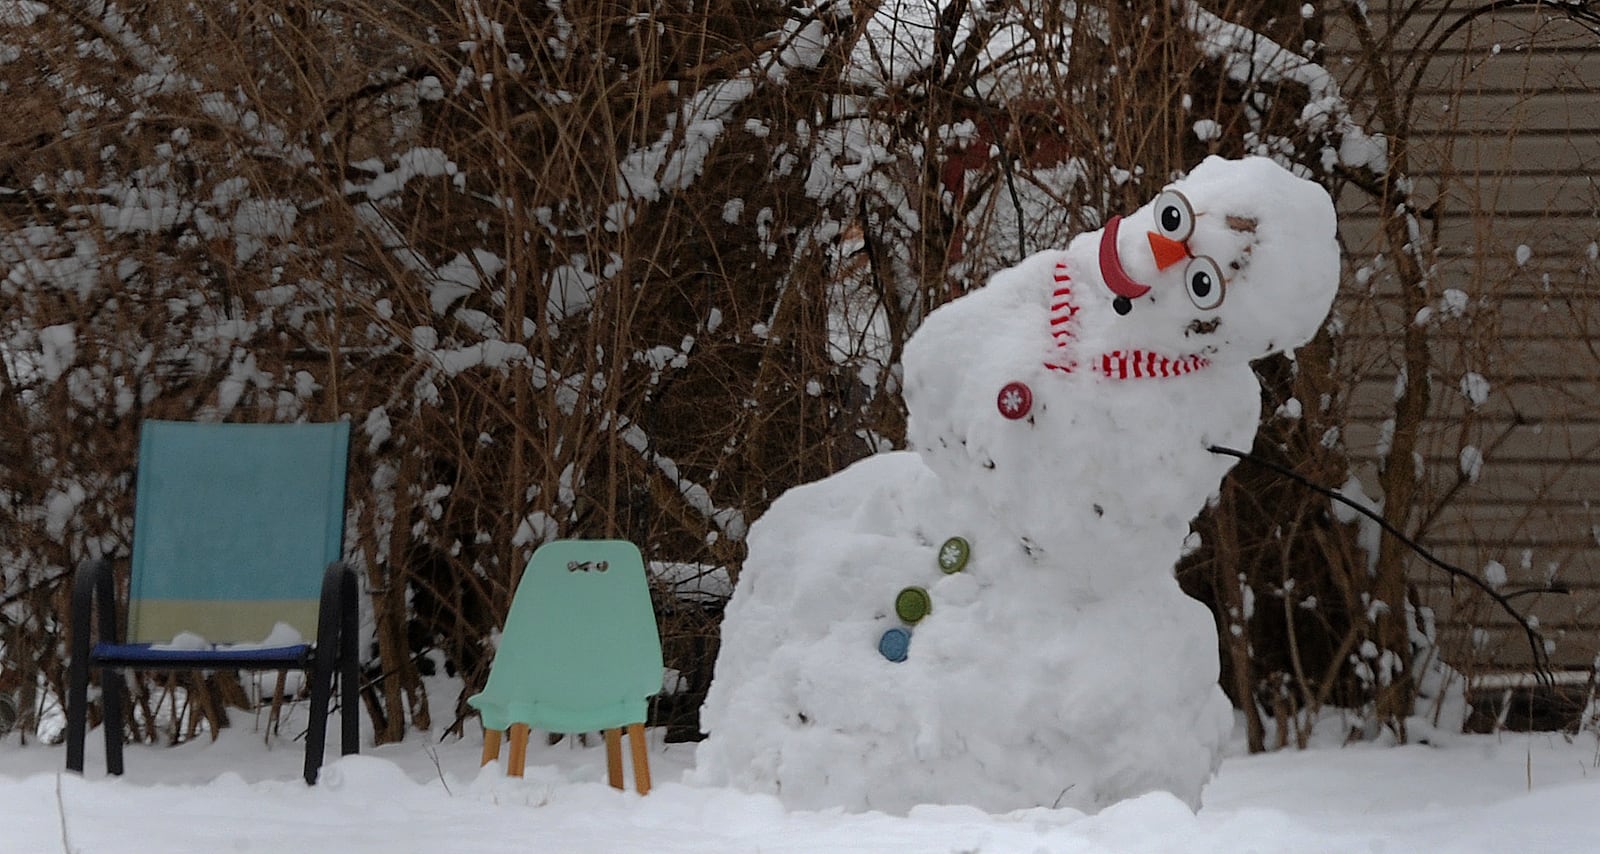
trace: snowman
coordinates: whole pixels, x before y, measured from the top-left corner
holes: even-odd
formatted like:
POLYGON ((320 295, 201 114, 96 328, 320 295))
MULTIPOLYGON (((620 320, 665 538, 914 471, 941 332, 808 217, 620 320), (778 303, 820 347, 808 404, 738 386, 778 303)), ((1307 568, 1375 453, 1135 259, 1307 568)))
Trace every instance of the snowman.
POLYGON ((1325 319, 1338 284, 1334 205, 1325 191, 1265 158, 1229 160, 1212 157, 1135 212, 995 275, 986 286, 931 313, 905 348, 903 367, 911 450, 880 454, 781 496, 749 531, 748 556, 722 623, 722 641, 690 781, 774 793, 792 807, 904 812, 919 803, 968 804, 993 812, 1040 806, 1093 810, 1148 791, 1168 791, 1195 807, 1232 728, 1232 709, 1219 688, 1216 628, 1208 608, 1182 593, 1172 573, 1191 528, 1234 460, 1206 450, 1213 445, 1249 449, 1259 420, 1260 388, 1249 361, 1308 342, 1325 319))

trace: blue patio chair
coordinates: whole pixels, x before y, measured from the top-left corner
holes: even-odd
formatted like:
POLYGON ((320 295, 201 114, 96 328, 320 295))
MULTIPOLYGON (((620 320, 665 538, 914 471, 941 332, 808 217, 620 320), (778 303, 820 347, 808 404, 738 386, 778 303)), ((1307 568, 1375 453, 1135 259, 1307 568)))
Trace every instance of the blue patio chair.
POLYGON ((345 422, 318 424, 210 424, 148 420, 142 423, 137 471, 126 641, 118 631, 114 570, 109 559, 96 559, 79 566, 73 591, 68 699, 67 768, 83 771, 90 669, 101 671, 107 772, 123 774, 123 670, 304 670, 311 681, 311 706, 304 767, 305 782, 314 784, 323 759, 328 712, 336 675, 340 689, 341 748, 344 755, 359 752, 357 594, 355 574, 341 561, 349 425, 345 422), (305 642, 262 648, 279 622, 293 627, 305 642), (204 649, 171 642, 183 632, 205 639, 204 649), (91 625, 100 637, 91 646, 91 625))

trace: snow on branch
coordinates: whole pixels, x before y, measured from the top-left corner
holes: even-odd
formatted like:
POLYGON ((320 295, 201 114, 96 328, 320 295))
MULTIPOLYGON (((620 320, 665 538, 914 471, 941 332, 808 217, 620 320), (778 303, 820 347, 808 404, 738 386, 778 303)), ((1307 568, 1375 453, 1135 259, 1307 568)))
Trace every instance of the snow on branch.
POLYGON ((617 184, 618 199, 606 211, 605 230, 618 233, 633 223, 637 213, 635 204, 658 201, 664 194, 680 192, 690 187, 703 171, 706 158, 726 129, 726 123, 756 90, 763 77, 780 82, 790 69, 817 67, 832 39, 817 17, 788 21, 775 49, 764 52, 753 64, 730 79, 711 84, 684 100, 677 113, 667 118, 666 127, 652 145, 628 153, 619 165, 617 184))
POLYGON ((1306 133, 1326 139, 1323 168, 1331 168, 1337 163, 1353 168, 1365 168, 1381 174, 1385 167, 1386 142, 1381 134, 1370 134, 1355 120, 1335 78, 1327 68, 1249 28, 1226 20, 1202 7, 1196 0, 1184 0, 1182 22, 1198 37, 1196 45, 1208 57, 1222 61, 1222 67, 1231 80, 1247 84, 1295 83, 1307 89, 1308 102, 1301 111, 1300 122, 1306 133))
POLYGON ((615 423, 624 442, 640 454, 642 458, 655 467, 673 483, 688 504, 716 526, 722 534, 737 542, 743 540, 747 531, 747 524, 743 513, 735 508, 720 508, 715 505, 708 490, 703 486, 684 477, 675 461, 651 450, 651 443, 647 433, 624 416, 615 414, 615 423))

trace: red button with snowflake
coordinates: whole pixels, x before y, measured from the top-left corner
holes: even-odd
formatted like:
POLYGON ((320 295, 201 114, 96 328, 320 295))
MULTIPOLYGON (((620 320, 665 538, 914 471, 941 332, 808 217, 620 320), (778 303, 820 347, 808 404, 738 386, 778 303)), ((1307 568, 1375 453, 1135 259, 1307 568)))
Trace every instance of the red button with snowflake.
POLYGON ((1031 410, 1033 400, 1030 387, 1023 382, 1010 382, 1002 387, 997 397, 997 407, 1000 413, 1008 419, 1017 420, 1026 417, 1031 410))

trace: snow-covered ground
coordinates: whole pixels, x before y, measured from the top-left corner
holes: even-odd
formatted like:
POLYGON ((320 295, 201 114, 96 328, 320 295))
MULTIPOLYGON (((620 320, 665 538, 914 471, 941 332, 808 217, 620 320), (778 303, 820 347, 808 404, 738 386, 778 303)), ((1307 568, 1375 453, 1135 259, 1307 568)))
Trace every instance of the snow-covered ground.
MULTIPOLYGON (((499 767, 477 768, 481 741, 475 723, 464 740, 421 736, 331 762, 314 789, 300 781, 301 745, 286 736, 267 741, 251 714, 233 711, 233 724, 216 743, 205 739, 176 748, 129 747, 125 777, 106 778, 97 730, 91 733, 88 777, 65 774, 61 746, 20 746, 14 733, 0 747, 0 852, 160 852, 164 854, 314 851, 382 854, 464 852, 985 852, 1391 852, 1585 852, 1600 838, 1600 772, 1594 735, 1524 734, 1443 737, 1438 746, 1332 746, 1247 757, 1235 749, 1207 788, 1197 813, 1166 793, 1146 794, 1089 816, 1072 809, 1034 809, 995 815, 960 806, 916 806, 908 816, 788 810, 772 797, 680 782, 693 757, 693 744, 665 744, 651 731, 651 761, 657 787, 646 797, 605 786, 603 747, 533 746, 525 779, 507 779, 499 767)), ((455 685, 438 679, 430 692, 440 720, 455 695, 455 685)))

